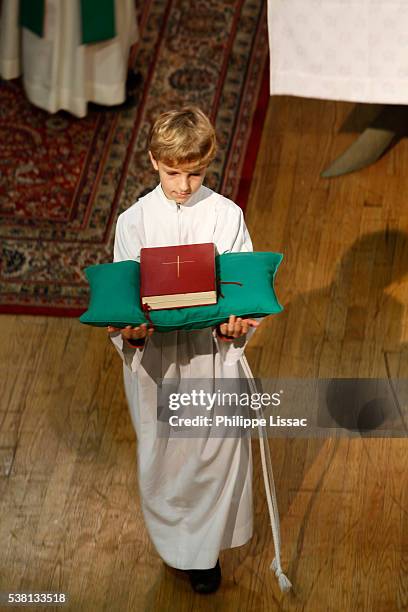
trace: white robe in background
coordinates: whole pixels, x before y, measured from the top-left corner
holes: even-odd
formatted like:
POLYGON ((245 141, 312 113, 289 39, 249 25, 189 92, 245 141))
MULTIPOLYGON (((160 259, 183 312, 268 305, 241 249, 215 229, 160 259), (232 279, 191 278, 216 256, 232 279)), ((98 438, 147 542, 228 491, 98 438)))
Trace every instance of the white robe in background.
POLYGON ((22 28, 20 53, 20 29, 18 25, 18 0, 3 0, 0 18, 0 74, 4 79, 16 78, 22 71, 24 88, 28 99, 35 105, 51 113, 61 110, 65 110, 79 117, 86 116, 88 101, 109 106, 124 103, 126 96, 125 86, 127 77, 128 61, 130 47, 138 40, 138 29, 134 0, 115 0, 115 23, 117 35, 111 40, 85 45, 81 44, 80 4, 78 0, 46 0, 44 36, 40 37, 26 28, 22 28))
POLYGON ((268 0, 268 21, 270 52, 270 95, 285 94, 315 98, 375 103, 408 104, 408 1, 402 0, 268 0))
POLYGON ((19 16, 19 0, 2 0, 0 3, 0 77, 4 79, 13 79, 18 77, 21 73, 20 62, 20 39, 19 16))
MULTIPOLYGON (((242 366, 245 345, 254 328, 243 338, 227 343, 218 340, 211 327, 202 330, 153 333, 142 351, 125 346, 119 332, 109 334, 124 362, 124 382, 132 420, 137 436, 138 475, 142 509, 149 534, 159 554, 168 565, 181 569, 206 569, 215 565, 221 549, 243 545, 251 538, 253 526, 252 493, 252 460, 250 438, 164 438, 156 437, 157 391, 156 378, 182 379, 246 378, 242 366)), ((114 261, 139 259, 140 248, 144 246, 154 247, 184 244, 215 242, 218 253, 252 251, 252 244, 245 225, 241 209, 231 201, 203 186, 186 204, 179 206, 173 201, 167 199, 160 185, 120 215, 117 222, 114 252, 114 261)))

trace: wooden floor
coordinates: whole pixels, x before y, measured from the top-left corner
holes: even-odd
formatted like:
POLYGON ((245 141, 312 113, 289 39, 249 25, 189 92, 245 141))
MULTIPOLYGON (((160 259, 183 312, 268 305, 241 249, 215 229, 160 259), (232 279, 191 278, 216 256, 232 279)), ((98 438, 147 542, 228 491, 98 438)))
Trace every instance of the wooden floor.
MULTIPOLYGON (((408 456, 406 439, 270 439, 281 516, 283 564, 294 585, 293 593, 282 595, 269 568, 273 552, 257 444, 254 440, 255 535, 247 546, 222 553, 223 586, 215 596, 194 596, 186 579, 164 566, 147 537, 139 505, 135 467, 135 438, 122 390, 122 363, 102 330, 81 326, 77 320, 23 316, 0 316, 1 411, 0 416, 0 591, 65 591, 71 600, 66 609, 78 611, 179 610, 342 612, 346 611, 389 612, 408 609, 408 456)), ((377 107, 284 97, 271 98, 246 217, 256 250, 280 250, 285 256, 276 284, 285 312, 264 321, 248 347, 247 356, 257 377, 405 377, 408 373, 408 172, 408 143, 405 139, 370 169, 337 179, 321 179, 318 174, 357 137, 377 107)))

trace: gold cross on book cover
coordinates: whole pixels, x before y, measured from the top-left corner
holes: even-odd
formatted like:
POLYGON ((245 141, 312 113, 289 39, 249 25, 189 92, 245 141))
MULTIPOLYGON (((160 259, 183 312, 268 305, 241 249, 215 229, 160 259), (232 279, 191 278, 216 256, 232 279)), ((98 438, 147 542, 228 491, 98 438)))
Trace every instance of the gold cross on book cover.
POLYGON ((215 304, 217 300, 215 265, 215 246, 212 242, 189 245, 179 245, 164 247, 142 248, 140 252, 141 278, 140 289, 142 305, 147 305, 153 310, 215 304))
POLYGON ((181 264, 186 263, 195 263, 195 260, 192 260, 180 261, 180 257, 181 256, 177 255, 177 259, 176 261, 168 262, 162 262, 162 265, 167 265, 176 264, 177 266, 177 278, 180 278, 180 262, 181 264))

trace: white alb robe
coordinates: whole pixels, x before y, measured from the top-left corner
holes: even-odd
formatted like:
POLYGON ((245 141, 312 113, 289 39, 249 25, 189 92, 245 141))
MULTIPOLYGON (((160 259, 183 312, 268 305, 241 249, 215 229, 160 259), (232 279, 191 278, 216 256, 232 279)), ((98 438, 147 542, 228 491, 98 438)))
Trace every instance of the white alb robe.
POLYGON ((18 77, 21 73, 20 62, 20 39, 19 16, 19 4, 18 0, 3 0, 0 3, 0 77, 4 79, 13 79, 18 77))
POLYGON ((138 39, 138 28, 134 0, 115 0, 115 25, 117 34, 113 39, 87 45, 81 44, 80 2, 69 0, 46 0, 44 36, 40 37, 26 28, 22 28, 20 58, 20 29, 18 25, 18 0, 3 0, 0 18, 0 76, 6 79, 16 78, 22 70, 24 88, 28 99, 35 105, 51 113, 61 110, 65 110, 79 117, 86 116, 88 101, 108 106, 124 103, 126 96, 125 89, 130 48, 138 39))
MULTIPOLYGON (((252 459, 250 437, 156 438, 157 394, 156 379, 182 379, 247 378, 242 365, 248 366, 244 354, 245 345, 254 329, 250 329, 246 337, 227 343, 218 340, 212 328, 200 330, 153 333, 142 351, 124 344, 119 332, 109 334, 123 360, 125 390, 137 438, 138 474, 142 509, 149 534, 159 554, 168 565, 181 569, 206 569, 215 565, 221 549, 243 545, 251 538, 253 527, 252 492, 252 459)), ((167 199, 160 185, 120 215, 117 222, 114 251, 114 261, 139 259, 140 248, 144 246, 154 247, 184 244, 214 242, 218 252, 252 251, 252 244, 240 208, 231 201, 203 186, 183 206, 167 199)))

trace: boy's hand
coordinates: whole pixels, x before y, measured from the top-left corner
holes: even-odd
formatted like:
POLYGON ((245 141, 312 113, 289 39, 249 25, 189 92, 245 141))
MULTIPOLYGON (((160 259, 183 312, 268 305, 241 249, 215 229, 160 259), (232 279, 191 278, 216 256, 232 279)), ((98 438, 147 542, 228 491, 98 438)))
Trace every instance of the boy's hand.
POLYGON ((125 341, 132 340, 144 340, 152 335, 155 329, 152 327, 147 328, 147 324, 145 323, 137 327, 133 327, 129 325, 124 328, 119 328, 112 326, 107 326, 108 333, 120 331, 122 337, 125 341))
POLYGON ((245 335, 250 327, 257 327, 259 324, 259 322, 253 319, 243 319, 234 315, 230 315, 228 322, 220 324, 218 328, 223 335, 232 338, 238 338, 245 335))

